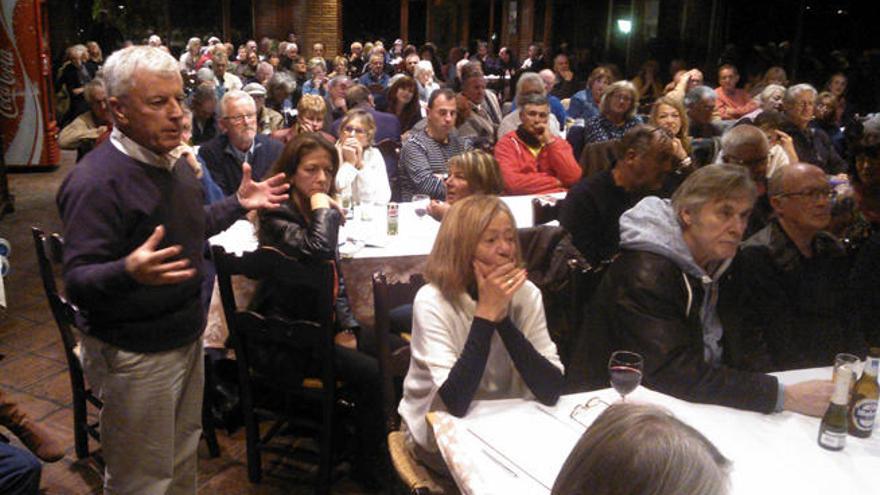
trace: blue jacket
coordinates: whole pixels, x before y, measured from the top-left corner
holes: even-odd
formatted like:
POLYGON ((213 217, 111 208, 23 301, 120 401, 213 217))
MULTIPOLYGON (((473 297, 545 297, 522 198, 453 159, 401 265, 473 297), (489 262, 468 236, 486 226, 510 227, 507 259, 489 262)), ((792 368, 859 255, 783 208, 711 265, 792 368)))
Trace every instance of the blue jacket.
MULTIPOLYGON (((206 165, 214 181, 227 196, 236 193, 242 178, 241 161, 227 148, 231 145, 226 134, 222 134, 201 146, 199 150, 199 157, 206 165)), ((252 156, 249 162, 251 166, 253 179, 257 181, 261 180, 281 153, 283 146, 280 142, 272 139, 267 135, 256 134, 252 156)))

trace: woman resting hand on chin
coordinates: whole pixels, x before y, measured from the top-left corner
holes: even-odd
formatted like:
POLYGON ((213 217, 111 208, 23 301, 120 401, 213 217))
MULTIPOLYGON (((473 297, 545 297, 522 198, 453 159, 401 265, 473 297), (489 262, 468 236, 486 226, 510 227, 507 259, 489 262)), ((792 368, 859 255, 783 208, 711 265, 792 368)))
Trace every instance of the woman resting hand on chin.
POLYGON ((399 409, 412 453, 422 461, 442 473, 446 469, 425 419, 427 412, 443 410, 460 417, 466 414, 473 400, 520 398, 535 398, 545 404, 554 404, 559 396, 563 381, 562 366, 555 346, 548 334, 540 290, 528 280, 526 271, 522 268, 516 229, 511 212, 503 202, 494 196, 473 195, 456 202, 446 214, 426 266, 425 276, 429 283, 418 292, 414 302, 410 368, 404 383, 404 396, 399 409))

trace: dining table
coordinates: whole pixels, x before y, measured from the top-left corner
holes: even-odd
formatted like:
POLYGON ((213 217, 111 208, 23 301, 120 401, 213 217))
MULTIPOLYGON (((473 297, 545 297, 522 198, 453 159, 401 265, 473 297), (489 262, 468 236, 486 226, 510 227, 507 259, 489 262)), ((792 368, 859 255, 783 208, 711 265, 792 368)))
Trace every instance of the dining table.
MULTIPOLYGON (((388 235, 388 205, 382 203, 354 205, 348 213, 345 223, 341 226, 338 238, 341 263, 340 270, 344 278, 348 299, 354 315, 360 324, 371 328, 374 324, 372 277, 374 273, 384 273, 389 282, 405 281, 413 274, 422 273, 440 227, 440 222, 426 214, 421 216, 416 214, 416 204, 412 202, 397 203, 397 218, 398 226, 396 235, 388 235)), ((223 232, 209 239, 210 244, 222 246, 229 252, 238 253, 255 250, 258 246, 254 224, 243 218, 223 232)), ((542 201, 557 201, 565 196, 564 192, 536 195, 502 196, 501 198, 511 211, 517 227, 530 227, 534 225, 532 200, 538 198, 542 201)), ((216 289, 208 317, 208 333, 218 331, 221 338, 225 332, 219 297, 216 289)), ((252 290, 245 281, 233 280, 234 288, 241 293, 252 290)))
MULTIPOLYGON (((820 419, 786 411, 766 414, 713 405, 692 403, 641 386, 625 397, 627 402, 646 403, 664 408, 705 435, 731 463, 731 495, 861 493, 876 493, 880 476, 880 433, 864 439, 848 436, 845 449, 836 452, 823 449, 817 443, 820 419)), ((622 399, 614 389, 607 389, 562 396, 555 405, 550 406, 528 399, 474 401, 463 418, 441 411, 429 412, 428 419, 442 455, 457 485, 463 494, 549 494, 564 462, 589 425, 611 404, 622 399)), ((831 379, 832 369, 828 367, 774 373, 783 385, 814 379, 831 379)))

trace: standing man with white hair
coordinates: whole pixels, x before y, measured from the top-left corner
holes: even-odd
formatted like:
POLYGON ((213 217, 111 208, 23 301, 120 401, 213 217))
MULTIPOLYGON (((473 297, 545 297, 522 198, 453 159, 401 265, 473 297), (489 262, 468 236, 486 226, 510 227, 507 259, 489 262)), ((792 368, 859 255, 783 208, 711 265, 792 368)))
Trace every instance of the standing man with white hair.
POLYGON ((177 60, 158 48, 139 46, 116 51, 107 61, 103 70, 114 127, 110 138, 82 160, 61 185, 57 199, 65 237, 64 280, 69 298, 82 310, 83 369, 90 384, 104 403, 100 416, 102 452, 105 463, 104 494, 192 494, 196 492, 196 451, 200 435, 203 382, 202 332, 206 321, 200 299, 204 242, 251 209, 276 207, 287 198, 287 186, 280 175, 259 184, 251 180, 250 166, 242 166, 242 180, 235 194, 205 208, 201 186, 192 168, 171 154, 181 143, 183 86, 177 60))
POLYGON ((258 133, 258 114, 256 104, 252 96, 242 91, 234 90, 226 93, 219 104, 221 112, 219 124, 222 134, 203 145, 199 151, 199 156, 203 159, 216 183, 228 195, 233 194, 242 178, 242 165, 247 162, 252 169, 253 177, 257 180, 261 179, 281 153, 283 146, 279 141, 271 139, 268 135, 258 133))

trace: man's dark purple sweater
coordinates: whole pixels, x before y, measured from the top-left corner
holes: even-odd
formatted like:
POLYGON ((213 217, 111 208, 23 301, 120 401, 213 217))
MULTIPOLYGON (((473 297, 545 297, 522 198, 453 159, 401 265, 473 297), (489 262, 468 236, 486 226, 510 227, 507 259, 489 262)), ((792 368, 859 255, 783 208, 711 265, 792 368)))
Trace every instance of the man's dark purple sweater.
POLYGON ((145 353, 166 351, 190 344, 200 337, 206 323, 199 295, 205 239, 225 229, 243 214, 244 210, 234 195, 204 207, 204 193, 192 169, 181 160, 170 171, 134 160, 118 150, 108 140, 83 158, 63 183, 57 195, 57 203, 64 227, 64 280, 70 300, 80 308, 82 315, 79 322, 87 333, 124 350, 145 353), (138 283, 125 270, 125 257, 146 241, 158 225, 164 225, 165 234, 157 249, 178 245, 182 247, 180 258, 187 258, 199 273, 182 283, 149 287, 138 283))

